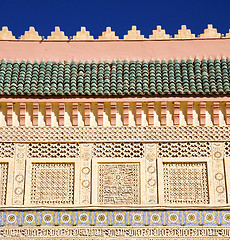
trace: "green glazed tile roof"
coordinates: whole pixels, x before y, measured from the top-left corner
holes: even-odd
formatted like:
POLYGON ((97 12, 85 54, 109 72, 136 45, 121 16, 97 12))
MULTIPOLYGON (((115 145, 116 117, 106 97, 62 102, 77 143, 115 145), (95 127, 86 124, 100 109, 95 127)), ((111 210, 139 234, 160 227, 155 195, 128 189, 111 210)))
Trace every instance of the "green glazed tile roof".
POLYGON ((230 59, 212 60, 201 60, 163 61, 134 61, 92 62, 46 62, 23 62, 1 61, 0 66, 0 95, 94 95, 105 96, 128 95, 148 95, 191 94, 195 95, 200 94, 230 94, 230 59))

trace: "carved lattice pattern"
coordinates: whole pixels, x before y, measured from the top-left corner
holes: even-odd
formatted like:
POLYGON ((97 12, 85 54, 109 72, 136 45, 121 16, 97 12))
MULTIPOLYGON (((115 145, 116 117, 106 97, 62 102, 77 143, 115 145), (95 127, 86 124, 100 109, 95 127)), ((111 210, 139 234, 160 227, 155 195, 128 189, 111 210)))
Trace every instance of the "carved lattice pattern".
POLYGON ((144 147, 143 143, 95 143, 94 146, 94 152, 93 150, 94 157, 107 157, 114 158, 121 157, 134 158, 143 157, 144 155, 144 147))
POLYGON ((74 198, 74 164, 70 163, 33 163, 32 166, 31 194, 31 203, 34 204, 73 204, 74 198))
POLYGON ((72 142, 136 142, 143 141, 150 142, 181 141, 230 141, 230 126, 213 126, 209 127, 203 126, 163 126, 159 127, 151 126, 133 126, 111 127, 48 127, 50 126, 42 127, 26 127, 21 126, 17 127, 0 127, 0 142, 72 142))
POLYGON ((98 200, 100 204, 121 204, 125 205, 132 204, 139 204, 140 199, 139 195, 140 179, 139 173, 140 169, 139 163, 99 163, 98 166, 98 173, 99 181, 98 179, 99 184, 98 189, 98 200))
POLYGON ((14 143, 0 143, 0 158, 7 158, 5 157, 13 158, 14 154, 14 143))
POLYGON ((184 204, 208 204, 209 202, 208 182, 207 173, 207 163, 181 163, 175 162, 177 163, 163 163, 163 171, 164 175, 163 179, 164 191, 164 203, 177 204, 179 203, 184 204))
POLYGON ((0 205, 5 205, 6 203, 6 196, 7 186, 8 170, 8 163, 1 163, 0 166, 1 173, 0 178, 0 195, 1 193, 0 198, 0 205))
POLYGON ((28 157, 31 158, 74 158, 78 157, 80 152, 79 145, 78 143, 31 143, 29 144, 28 153, 28 157))
POLYGON ((225 142, 224 149, 225 147, 225 155, 226 157, 230 157, 230 142, 225 142))
POLYGON ((210 157, 211 155, 211 146, 210 142, 179 142, 177 143, 159 143, 158 152, 158 156, 161 157, 210 157))

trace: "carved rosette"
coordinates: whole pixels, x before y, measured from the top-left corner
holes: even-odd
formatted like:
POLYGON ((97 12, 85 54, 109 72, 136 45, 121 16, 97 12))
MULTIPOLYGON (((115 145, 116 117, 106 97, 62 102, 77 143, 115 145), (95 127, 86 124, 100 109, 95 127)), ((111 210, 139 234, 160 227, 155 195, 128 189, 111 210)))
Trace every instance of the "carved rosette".
POLYGON ((214 199, 215 203, 226 203, 226 186, 225 182, 224 163, 224 143, 218 142, 214 142, 216 143, 212 143, 212 164, 213 174, 214 180, 213 178, 214 195, 214 199))
POLYGON ((91 194, 91 170, 92 152, 92 144, 80 144, 80 159, 81 163, 80 182, 80 204, 85 205, 86 205, 90 204, 91 194))
POLYGON ((25 169, 27 154, 27 144, 15 144, 15 148, 14 165, 14 176, 13 195, 12 193, 13 199, 13 204, 16 205, 20 205, 24 203, 24 196, 25 176, 25 169))
POLYGON ((156 204, 157 202, 157 174, 156 167, 157 149, 157 144, 155 143, 145 144, 145 165, 146 167, 145 171, 146 179, 146 195, 147 199, 146 200, 147 204, 156 204))

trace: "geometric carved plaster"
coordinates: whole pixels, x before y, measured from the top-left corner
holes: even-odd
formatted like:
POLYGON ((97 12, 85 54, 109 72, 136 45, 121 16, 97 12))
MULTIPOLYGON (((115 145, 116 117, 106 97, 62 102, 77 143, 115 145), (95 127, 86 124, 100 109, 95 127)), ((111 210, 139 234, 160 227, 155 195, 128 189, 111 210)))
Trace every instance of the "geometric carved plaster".
POLYGON ((162 142, 158 144, 158 157, 168 157, 166 158, 175 157, 188 157, 192 158, 196 157, 210 157, 211 155, 211 143, 209 142, 162 142))
POLYGON ((120 142, 114 143, 108 143, 110 142, 104 143, 99 143, 99 142, 93 144, 93 157, 102 158, 127 158, 139 158, 137 157, 143 158, 144 156, 144 145, 141 143, 118 143, 120 142))
POLYGON ((163 201, 167 204, 194 204, 192 205, 201 204, 209 204, 209 191, 208 182, 207 163, 201 162, 163 162, 163 172, 161 173, 163 176, 163 189, 160 190, 164 192, 164 197, 163 201))
MULTIPOLYGON (((76 158, 80 155, 80 151, 79 144, 77 143, 30 143, 28 146, 28 151, 27 149, 28 154, 28 158, 76 158)), ((0 151, 1 149, 1 144, 0 146, 0 151)), ((1 150, 0 152, 1 154, 1 150)))
POLYGON ((73 204, 74 198, 74 164, 65 162, 54 163, 50 162, 49 163, 45 162, 46 163, 32 163, 31 176, 31 187, 30 200, 31 204, 36 205, 57 205, 61 204, 64 205, 73 204))
POLYGON ((9 127, 0 127, 0 142, 46 142, 50 143, 55 142, 127 142, 165 142, 172 141, 170 142, 209 141, 230 141, 230 126, 212 126, 208 127, 204 126, 158 126, 160 127, 152 126, 132 126, 110 127, 48 127, 50 126, 42 127, 27 127, 23 126, 13 127, 7 126, 9 127))

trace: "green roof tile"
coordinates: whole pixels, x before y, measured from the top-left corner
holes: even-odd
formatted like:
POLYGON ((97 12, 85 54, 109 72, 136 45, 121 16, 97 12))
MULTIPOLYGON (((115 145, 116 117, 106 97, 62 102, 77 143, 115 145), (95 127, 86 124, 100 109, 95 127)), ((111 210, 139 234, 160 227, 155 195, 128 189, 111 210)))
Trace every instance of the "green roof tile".
POLYGON ((187 60, 153 61, 115 61, 110 62, 106 61, 94 62, 56 62, 36 62, 32 63, 28 61, 15 62, 2 60, 0 63, 0 95, 39 95, 43 96, 48 95, 103 95, 107 96, 128 95, 187 94, 230 94, 230 59, 200 60, 196 59, 194 60, 187 60))

